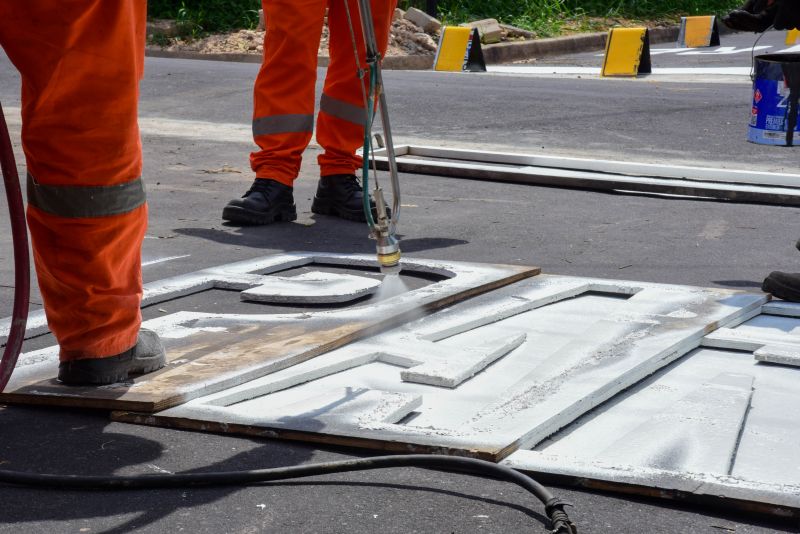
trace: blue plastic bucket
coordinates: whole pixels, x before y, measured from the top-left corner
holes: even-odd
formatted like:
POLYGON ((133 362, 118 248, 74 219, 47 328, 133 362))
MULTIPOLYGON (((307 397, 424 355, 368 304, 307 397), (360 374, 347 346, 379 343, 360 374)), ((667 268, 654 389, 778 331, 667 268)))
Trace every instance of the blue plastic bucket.
POLYGON ((755 77, 753 87, 753 100, 748 131, 748 141, 759 144, 793 146, 796 140, 800 141, 800 123, 797 119, 798 113, 798 98, 800 94, 800 54, 769 54, 758 56, 754 59, 755 77))

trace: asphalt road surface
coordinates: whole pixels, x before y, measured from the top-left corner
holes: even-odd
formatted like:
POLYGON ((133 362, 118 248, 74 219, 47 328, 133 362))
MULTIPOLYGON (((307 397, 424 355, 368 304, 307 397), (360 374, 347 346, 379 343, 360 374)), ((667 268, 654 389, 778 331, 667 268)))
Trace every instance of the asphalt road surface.
MULTIPOLYGON (((797 208, 617 194, 403 175, 403 251, 411 257, 538 265, 550 273, 757 290, 761 280, 771 269, 796 270, 800 259, 793 245, 800 232, 797 208)), ((800 149, 758 146, 745 142, 750 95, 749 82, 703 76, 701 81, 610 80, 514 75, 389 72, 385 75, 397 141, 651 162, 798 172, 800 149)), ((498 482, 410 469, 397 469, 243 488, 86 493, 0 487, 0 532, 124 532, 471 533, 545 532, 539 506, 520 489, 498 482)), ((373 253, 364 226, 310 214, 310 205, 316 183, 316 148, 310 148, 294 192, 300 216, 295 223, 243 229, 221 224, 223 204, 244 192, 253 178, 248 167, 251 90, 258 65, 149 58, 142 90, 141 118, 151 220, 144 246, 145 281, 281 251, 306 250, 373 253)), ((105 413, 13 407, 0 408, 0 466, 5 469, 60 473, 119 474, 250 469, 353 457, 366 452, 109 423, 105 413)), ((557 488, 556 493, 575 504, 572 515, 584 533, 746 533, 797 532, 798 525, 696 506, 557 488)), ((12 135, 19 137, 18 79, 9 62, 0 56, 0 100, 11 112, 12 135)), ((0 310, 10 310, 13 292, 8 223, 2 219, 0 229, 0 310)), ((213 308, 218 297, 209 291, 188 304, 175 301, 157 306, 168 311, 213 308)), ((712 66, 739 65, 747 55, 712 56, 712 66)), ((50 343, 46 336, 26 345, 27 350, 50 343)), ((564 57, 561 65, 575 64, 575 57, 564 57)), ((146 308, 147 318, 164 312, 146 308)))

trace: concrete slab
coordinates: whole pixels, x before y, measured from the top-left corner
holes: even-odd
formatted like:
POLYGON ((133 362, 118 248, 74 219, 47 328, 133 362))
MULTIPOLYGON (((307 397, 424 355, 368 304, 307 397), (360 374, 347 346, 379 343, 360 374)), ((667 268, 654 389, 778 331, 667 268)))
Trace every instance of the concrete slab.
POLYGON ((310 272, 291 277, 281 277, 277 276, 269 277, 263 284, 241 292, 241 299, 245 301, 274 303, 297 304, 316 304, 341 303, 353 301, 376 292, 381 285, 381 281, 360 276, 322 272, 310 272))
MULTIPOLYGON (((734 506, 784 515, 797 515, 800 505, 800 414, 792 407, 800 405, 800 368, 758 363, 751 353, 765 340, 779 338, 795 351, 800 350, 800 343, 793 334, 800 330, 800 318, 762 314, 734 328, 723 328, 706 336, 703 346, 582 417, 530 450, 520 450, 505 460, 507 465, 528 471, 548 473, 556 479, 593 487, 615 488, 645 494, 654 494, 679 499, 722 499, 734 506)), ((777 308, 767 303, 771 313, 777 308)))
POLYGON ((114 416, 125 421, 287 437, 392 450, 445 451, 498 460, 520 447, 533 445, 698 346, 704 334, 720 325, 735 325, 757 314, 767 297, 734 291, 620 281, 541 275, 451 307, 388 332, 353 343, 303 363, 153 415, 118 413, 114 416), (319 416, 331 410, 323 399, 333 390, 408 394, 421 399, 420 406, 392 421, 369 418, 366 406, 358 425, 349 420, 328 418, 322 425, 319 416), (306 405, 309 423, 285 412, 284 406, 306 405))

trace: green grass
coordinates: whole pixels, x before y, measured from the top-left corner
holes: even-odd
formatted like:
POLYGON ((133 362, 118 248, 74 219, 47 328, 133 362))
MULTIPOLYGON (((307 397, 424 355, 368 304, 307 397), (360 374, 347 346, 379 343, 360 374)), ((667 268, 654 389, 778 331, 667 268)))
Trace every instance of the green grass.
MULTIPOLYGON (((589 28, 587 20, 591 17, 619 18, 641 20, 655 20, 676 19, 680 16, 702 14, 722 14, 740 5, 743 0, 534 0, 439 0, 438 5, 440 19, 447 24, 455 24, 483 18, 495 18, 501 22, 532 30, 544 37, 559 34, 567 23, 573 28, 589 28)), ((425 3, 418 0, 401 0, 401 6, 411 6, 422 7, 425 3)))
MULTIPOLYGON (((743 0, 438 0, 439 17, 445 24, 455 24, 483 18, 495 18, 502 22, 531 30, 543 37, 559 34, 566 26, 573 30, 592 30, 590 18, 595 17, 641 20, 674 20, 683 15, 710 14, 722 14, 741 4, 743 0)), ((252 29, 257 25, 260 0, 148 0, 148 15, 153 18, 168 18, 177 20, 184 33, 195 36, 210 32, 218 32, 245 28, 252 29)), ((425 0, 400 0, 400 7, 406 9, 410 6, 424 8, 425 0)))
POLYGON ((175 19, 183 32, 195 36, 205 33, 214 32, 221 32, 239 29, 250 29, 255 28, 258 22, 258 11, 261 6, 260 0, 148 0, 148 17, 153 18, 175 19))

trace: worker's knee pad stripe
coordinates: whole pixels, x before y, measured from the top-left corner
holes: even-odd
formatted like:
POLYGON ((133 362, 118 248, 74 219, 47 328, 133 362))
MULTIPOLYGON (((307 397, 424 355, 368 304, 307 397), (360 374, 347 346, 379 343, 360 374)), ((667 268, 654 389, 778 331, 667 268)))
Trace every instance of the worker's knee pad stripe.
POLYGON ((278 115, 259 117, 253 120, 252 127, 254 137, 265 135, 287 133, 313 132, 313 114, 286 114, 282 115, 278 115))
POLYGON ((344 101, 338 100, 323 93, 320 102, 320 111, 324 112, 340 119, 362 126, 366 123, 366 117, 364 108, 360 106, 354 105, 344 101))
POLYGON ((27 178, 27 195, 29 204, 47 213, 67 218, 82 218, 103 217, 123 214, 132 211, 145 203, 146 199, 143 182, 140 178, 121 184, 105 186, 80 186, 39 184, 29 172, 27 178))

